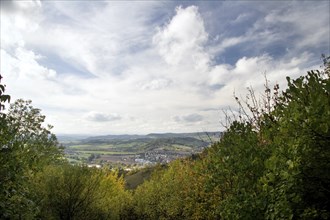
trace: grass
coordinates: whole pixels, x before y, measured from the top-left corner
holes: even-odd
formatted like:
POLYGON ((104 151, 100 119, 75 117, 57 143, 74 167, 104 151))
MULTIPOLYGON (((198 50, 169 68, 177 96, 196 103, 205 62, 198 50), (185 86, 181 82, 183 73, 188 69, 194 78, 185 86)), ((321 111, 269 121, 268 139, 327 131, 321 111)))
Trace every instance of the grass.
POLYGON ((131 148, 132 150, 137 149, 142 146, 143 146, 143 143, 135 142, 131 142, 133 143, 128 143, 110 144, 81 144, 69 146, 66 148, 73 150, 87 150, 94 149, 92 150, 99 149, 110 149, 114 148, 118 149, 123 148, 131 148))
POLYGON ((78 150, 80 151, 76 151, 80 154, 96 154, 111 155, 123 155, 121 154, 129 155, 133 155, 137 153, 132 152, 119 152, 109 151, 95 150, 91 151, 85 150, 78 150))
POLYGON ((66 148, 73 150, 74 150, 78 149, 76 150, 92 149, 107 149, 115 147, 115 146, 110 144, 102 145, 97 145, 86 144, 82 145, 73 145, 66 148))

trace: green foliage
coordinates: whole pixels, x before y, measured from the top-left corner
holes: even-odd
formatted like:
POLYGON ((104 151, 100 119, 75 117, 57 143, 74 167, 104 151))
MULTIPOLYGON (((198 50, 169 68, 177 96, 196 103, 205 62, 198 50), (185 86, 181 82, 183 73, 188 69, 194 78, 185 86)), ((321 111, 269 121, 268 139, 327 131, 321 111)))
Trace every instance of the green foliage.
POLYGON ((160 167, 155 171, 151 179, 138 187, 134 194, 133 205, 138 219, 183 219, 192 213, 188 213, 187 205, 190 205, 189 199, 192 191, 193 179, 188 165, 189 161, 185 160, 178 160, 171 163, 169 167, 165 170, 160 167))
POLYGON ((5 107, 3 103, 8 102, 10 102, 10 96, 3 93, 5 93, 5 85, 2 85, 1 82, 2 77, 0 74, 0 113, 2 109, 3 110, 5 107))
POLYGON ((1 114, 0 139, 0 177, 1 181, 0 186, 0 218, 4 219, 29 218, 35 214, 37 208, 32 198, 34 193, 30 188, 30 182, 34 177, 35 173, 42 169, 46 164, 54 163, 60 160, 62 155, 55 136, 51 134, 49 129, 42 126, 45 117, 40 114, 40 110, 33 108, 30 101, 19 100, 10 106, 7 114, 1 114))
POLYGON ((66 164, 48 167, 36 177, 35 186, 38 191, 37 201, 40 208, 39 218, 51 219, 119 219, 119 216, 123 209, 126 202, 130 201, 129 193, 124 190, 124 183, 122 179, 117 177, 116 173, 83 166, 73 166, 66 164))
MULTIPOLYGON (((309 71, 306 76, 302 76, 294 80, 287 78, 288 88, 280 94, 278 84, 272 92, 266 80, 265 93, 261 100, 257 99, 253 90, 249 89, 247 100, 243 102, 237 98, 241 114, 228 119, 228 126, 220 141, 214 144, 200 155, 174 161, 166 166, 160 164, 154 168, 151 177, 142 183, 134 173, 126 180, 140 181, 138 187, 132 191, 126 191, 124 179, 115 172, 90 168, 82 166, 71 166, 61 160, 61 153, 58 148, 55 136, 50 133, 50 127, 44 128, 42 124, 45 118, 40 114, 40 110, 30 107, 31 103, 20 100, 10 107, 8 115, 1 113, 0 142, 0 173, 1 177, 0 192, 0 219, 31 219, 35 218, 46 219, 329 219, 330 177, 330 85, 329 58, 324 57, 325 67, 324 71, 309 71)), ((1 96, 5 87, 0 87, 1 96)), ((0 102, 8 100, 4 98, 0 102)))
POLYGON ((306 75, 294 80, 287 78, 288 82, 288 88, 280 98, 280 101, 272 114, 277 118, 277 122, 272 130, 274 150, 271 157, 267 160, 267 167, 266 174, 262 180, 267 197, 271 202, 267 209, 270 218, 284 218, 325 219, 330 217, 328 197, 330 197, 329 191, 330 179, 329 171, 330 148, 329 150, 330 136, 330 87, 329 72, 311 71, 306 75))
POLYGON ((55 135, 51 133, 52 126, 48 125, 47 127, 44 127, 43 124, 45 120, 45 116, 41 114, 40 109, 36 109, 31 105, 31 101, 25 101, 20 99, 15 101, 15 103, 10 106, 7 116, 9 120, 8 124, 11 128, 15 134, 12 139, 12 143, 16 143, 21 146, 19 148, 21 155, 25 161, 29 163, 28 166, 30 169, 35 170, 41 169, 43 165, 62 160, 63 155, 59 146, 57 139, 55 135))
POLYGON ((234 121, 230 127, 224 135, 219 143, 213 145, 211 149, 208 151, 208 155, 205 160, 206 166, 205 171, 208 175, 205 186, 208 193, 212 193, 216 192, 217 196, 216 205, 214 210, 216 217, 220 217, 226 219, 237 219, 262 218, 262 210, 258 210, 260 205, 257 196, 259 194, 258 179, 262 176, 264 169, 264 160, 269 155, 269 151, 260 144, 258 137, 258 133, 252 129, 252 125, 248 122, 242 123, 234 121))
POLYGON ((214 144, 195 160, 188 159, 172 162, 166 170, 162 170, 154 174, 151 179, 138 187, 133 196, 134 215, 139 219, 326 219, 330 218, 329 202, 330 168, 330 151, 329 147, 330 139, 330 96, 329 63, 325 62, 325 71, 311 71, 295 80, 288 79, 288 88, 280 94, 278 85, 274 85, 273 94, 266 80, 265 94, 259 102, 256 97, 253 90, 249 89, 247 100, 243 103, 237 98, 241 114, 232 118, 228 117, 229 121, 227 129, 219 142, 214 144))
POLYGON ((124 175, 124 179, 126 184, 126 188, 129 189, 136 189, 138 185, 141 185, 144 181, 149 179, 151 176, 151 175, 155 168, 150 166, 150 167, 141 168, 137 170, 134 170, 124 175))

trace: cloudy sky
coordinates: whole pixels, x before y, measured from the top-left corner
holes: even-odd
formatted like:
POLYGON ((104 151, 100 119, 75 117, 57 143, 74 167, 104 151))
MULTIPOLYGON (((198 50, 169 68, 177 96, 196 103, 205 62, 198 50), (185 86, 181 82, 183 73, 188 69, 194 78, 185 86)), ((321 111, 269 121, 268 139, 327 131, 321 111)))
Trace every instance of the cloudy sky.
POLYGON ((252 86, 259 94, 263 89, 265 71, 271 84, 278 83, 285 87, 285 76, 295 77, 304 74, 306 70, 319 68, 321 64, 321 53, 330 54, 329 1, 163 1, 1 1, 1 70, 7 89, 13 100, 20 98, 33 100, 33 106, 41 109, 48 123, 55 126, 53 131, 58 134, 142 134, 154 132, 187 132, 218 131, 222 129, 219 122, 223 117, 221 109, 236 108, 233 93, 245 96, 247 87, 252 86))

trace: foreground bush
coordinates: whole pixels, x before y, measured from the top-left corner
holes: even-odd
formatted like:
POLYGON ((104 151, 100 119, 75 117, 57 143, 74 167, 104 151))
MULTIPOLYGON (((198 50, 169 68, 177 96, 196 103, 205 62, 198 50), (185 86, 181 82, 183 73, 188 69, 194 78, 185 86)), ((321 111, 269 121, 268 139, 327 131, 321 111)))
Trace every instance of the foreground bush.
POLYGON ((81 166, 74 166, 67 164, 62 165, 48 167, 36 177, 35 186, 38 191, 38 196, 37 198, 40 209, 39 217, 43 219, 119 219, 120 214, 124 208, 125 204, 130 201, 129 193, 124 190, 124 181, 116 176, 118 175, 114 172, 81 166))
POLYGON ((324 71, 309 71, 306 76, 302 76, 295 80, 287 78, 288 88, 280 94, 279 88, 276 84, 272 93, 267 83, 265 93, 261 100, 257 100, 251 88, 245 107, 237 98, 242 114, 233 117, 227 129, 219 142, 214 144, 208 149, 196 160, 187 159, 171 163, 167 169, 157 173, 148 181, 137 188, 133 200, 135 215, 140 219, 326 219, 330 218, 329 200, 330 196, 330 147, 330 67, 327 59, 324 71))

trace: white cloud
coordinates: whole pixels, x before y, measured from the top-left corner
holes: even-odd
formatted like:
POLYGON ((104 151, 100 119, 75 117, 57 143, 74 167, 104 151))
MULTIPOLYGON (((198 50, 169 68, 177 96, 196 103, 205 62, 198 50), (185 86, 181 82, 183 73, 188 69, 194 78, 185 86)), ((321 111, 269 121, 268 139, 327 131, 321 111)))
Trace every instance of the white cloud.
POLYGON ((208 34, 206 32, 204 27, 204 23, 198 11, 198 8, 194 6, 191 6, 184 9, 181 7, 176 7, 176 14, 166 26, 160 29, 156 35, 154 36, 153 41, 156 44, 160 54, 168 64, 175 65, 183 65, 187 64, 193 66, 194 66, 198 69, 202 69, 209 61, 209 56, 204 52, 203 46, 206 42, 208 38, 208 34))
POLYGON ((330 15, 329 13, 324 13, 325 8, 329 8, 329 3, 317 4, 312 7, 308 6, 306 8, 306 1, 302 4, 297 4, 293 7, 288 8, 284 11, 285 10, 275 10, 273 11, 265 17, 265 22, 272 24, 286 24, 291 26, 291 30, 290 34, 299 34, 302 39, 294 43, 300 48, 302 48, 316 44, 327 44, 330 37, 330 29, 329 25, 330 15), (285 14, 289 14, 291 16, 285 16, 285 14), (321 16, 314 16, 317 14, 321 16))
POLYGON ((25 78, 31 78, 33 79, 38 78, 55 79, 55 78, 57 74, 55 70, 49 69, 40 65, 39 65, 38 61, 43 58, 42 57, 42 56, 36 54, 32 51, 27 50, 24 48, 20 48, 20 47, 16 49, 15 54, 16 62, 17 62, 15 66, 20 68, 17 73, 17 74, 21 74, 18 76, 24 79, 25 78))
POLYGON ((42 20, 41 11, 41 1, 1 1, 1 48, 12 49, 18 46, 20 47, 24 46, 25 42, 25 36, 33 33, 39 27, 38 23, 42 20))
POLYGON ((308 1, 298 2, 292 2, 285 4, 278 4, 275 2, 268 2, 264 4, 259 4, 253 1, 241 3, 241 6, 247 8, 231 22, 232 26, 226 25, 234 30, 241 29, 238 35, 236 31, 226 31, 217 36, 216 40, 217 44, 209 50, 210 53, 220 55, 232 50, 234 46, 240 46, 238 50, 250 56, 260 55, 260 53, 273 52, 274 49, 276 53, 283 49, 275 47, 287 47, 287 53, 282 52, 283 56, 286 55, 289 57, 295 56, 299 53, 303 53, 307 50, 318 50, 318 56, 322 53, 327 53, 330 49, 329 45, 330 33, 329 23, 330 15, 328 12, 329 6, 329 2, 323 1, 316 3, 308 1), (247 23, 241 24, 236 22, 249 17, 252 19, 247 23), (247 9, 251 12, 246 13, 247 9))
MULTIPOLYGON (((35 14, 14 10, 1 14, 1 69, 8 92, 14 99, 19 98, 32 99, 35 106, 42 109, 49 123, 55 125, 54 131, 58 133, 96 133, 101 134, 118 133, 183 132, 220 129, 219 122, 219 111, 205 111, 200 109, 220 109, 226 106, 234 106, 233 93, 245 95, 247 86, 253 86, 258 94, 263 91, 263 74, 266 70, 268 80, 285 85, 285 75, 297 76, 316 63, 310 63, 314 54, 308 51, 295 54, 295 47, 283 57, 278 58, 264 50, 256 55, 245 54, 231 63, 220 62, 215 60, 216 53, 225 54, 235 46, 249 43, 250 47, 262 47, 276 40, 283 33, 268 28, 277 23, 272 17, 264 21, 262 16, 251 24, 243 34, 231 34, 230 29, 218 34, 217 46, 208 32, 209 21, 204 18, 206 12, 196 6, 178 7, 174 10, 174 3, 162 2, 73 2, 43 2, 39 5, 32 4, 28 7, 37 9, 35 14), (24 20, 27 24, 19 24, 14 20, 17 16, 24 20), (162 14, 162 19, 158 20, 158 14, 162 14), (65 64, 72 68, 65 70, 65 64)), ((305 31, 298 27, 298 19, 302 14, 293 12, 294 18, 278 22, 297 24, 293 30, 301 34, 305 31)), ((238 27, 240 21, 248 18, 244 14, 236 16, 238 27)), ((312 36, 319 38, 324 35, 322 31, 312 36)), ((220 22, 228 22, 219 20, 215 15, 208 17, 220 22)), ((279 15, 283 8, 271 13, 279 15)), ((309 24, 319 26, 313 17, 313 21, 309 24)))
POLYGON ((142 89, 145 90, 158 90, 163 89, 169 87, 172 83, 172 81, 167 79, 155 79, 150 82, 146 83, 147 84, 142 85, 142 89))
POLYGON ((35 30, 34 35, 27 35, 24 39, 28 45, 44 53, 51 52, 61 57, 61 59, 66 61, 77 68, 99 77, 118 74, 129 65, 127 62, 132 61, 131 56, 136 55, 131 53, 133 51, 137 52, 149 47, 151 43, 151 38, 154 32, 149 30, 152 26, 148 24, 150 18, 153 14, 154 8, 161 3, 156 3, 144 4, 146 3, 131 4, 127 2, 97 2, 93 3, 89 2, 53 2, 43 2, 43 9, 49 9, 43 13, 44 19, 38 23, 39 28, 35 30))

